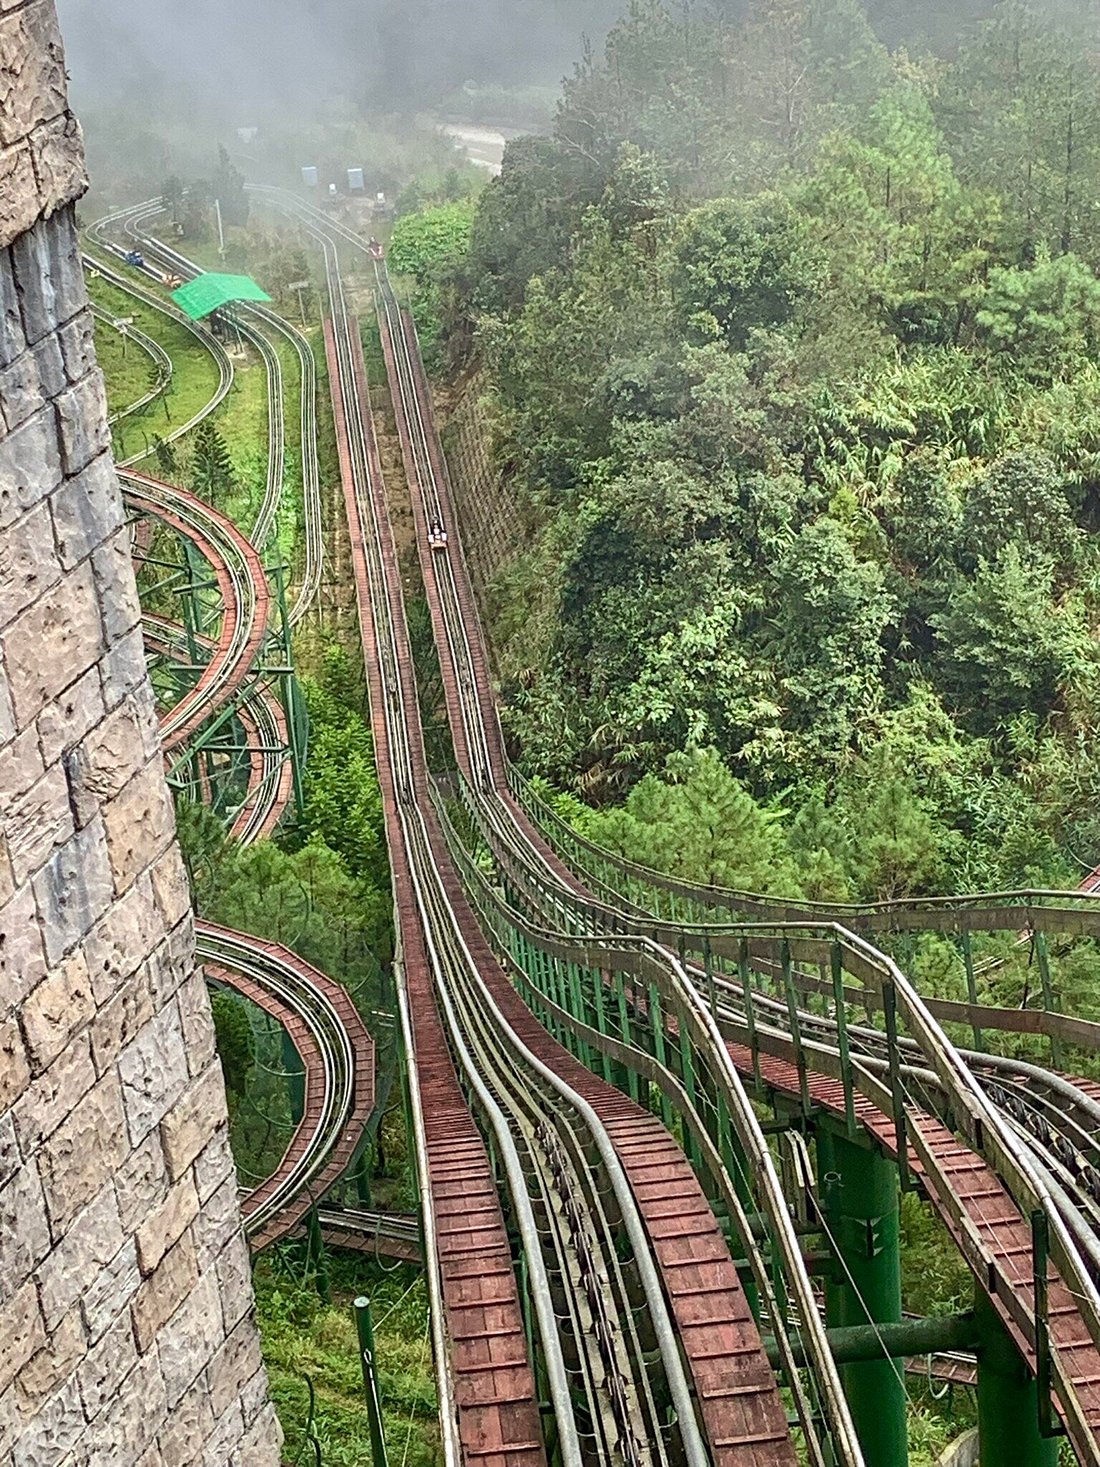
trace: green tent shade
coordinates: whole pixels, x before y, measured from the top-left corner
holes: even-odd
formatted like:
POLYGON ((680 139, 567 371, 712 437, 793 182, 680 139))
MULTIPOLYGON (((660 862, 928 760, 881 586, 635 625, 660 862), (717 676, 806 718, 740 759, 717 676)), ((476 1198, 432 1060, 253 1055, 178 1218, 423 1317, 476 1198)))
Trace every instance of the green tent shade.
POLYGON ((173 291, 172 298, 186 315, 197 321, 231 301, 250 301, 267 302, 272 299, 250 277, 217 273, 204 273, 173 291))

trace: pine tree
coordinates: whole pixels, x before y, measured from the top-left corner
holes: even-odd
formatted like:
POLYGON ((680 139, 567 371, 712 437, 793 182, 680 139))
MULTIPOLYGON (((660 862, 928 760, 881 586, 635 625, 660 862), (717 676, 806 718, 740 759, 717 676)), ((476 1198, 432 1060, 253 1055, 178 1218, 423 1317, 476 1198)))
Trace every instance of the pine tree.
POLYGON ((194 493, 212 502, 233 492, 237 486, 236 474, 227 447, 212 418, 208 416, 201 421, 195 431, 191 460, 191 487, 194 493))

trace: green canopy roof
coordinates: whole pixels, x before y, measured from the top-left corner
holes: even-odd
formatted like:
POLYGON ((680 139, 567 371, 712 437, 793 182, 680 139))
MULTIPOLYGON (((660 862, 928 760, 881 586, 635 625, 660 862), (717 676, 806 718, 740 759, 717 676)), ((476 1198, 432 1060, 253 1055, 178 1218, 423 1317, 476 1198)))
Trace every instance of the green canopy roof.
POLYGON ((217 273, 205 273, 188 282, 172 292, 172 298, 183 311, 193 320, 199 320, 230 302, 237 300, 267 302, 272 299, 250 277, 217 273))

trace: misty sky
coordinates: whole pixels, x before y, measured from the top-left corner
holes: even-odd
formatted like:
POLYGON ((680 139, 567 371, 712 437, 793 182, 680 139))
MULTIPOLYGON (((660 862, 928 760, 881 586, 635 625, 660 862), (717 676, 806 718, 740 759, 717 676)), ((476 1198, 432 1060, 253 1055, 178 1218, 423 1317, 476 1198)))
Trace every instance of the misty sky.
POLYGON ((240 116, 264 101, 281 104, 322 91, 350 95, 367 107, 426 106, 467 80, 521 84, 555 83, 580 53, 583 32, 599 37, 620 8, 620 0, 56 0, 66 44, 74 105, 120 100, 125 94, 145 105, 153 104, 167 82, 170 94, 184 88, 199 97, 217 96, 240 116))

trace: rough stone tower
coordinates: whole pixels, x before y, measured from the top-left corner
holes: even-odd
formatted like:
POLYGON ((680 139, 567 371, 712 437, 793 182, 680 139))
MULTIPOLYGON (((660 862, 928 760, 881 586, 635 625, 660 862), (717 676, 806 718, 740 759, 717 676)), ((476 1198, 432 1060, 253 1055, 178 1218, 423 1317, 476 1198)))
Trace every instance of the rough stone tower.
POLYGON ((153 1467, 275 1466, 280 1444, 254 1326, 248 1252, 241 1234, 223 1088, 203 981, 195 967, 189 899, 163 773, 121 500, 113 468, 74 222, 74 202, 84 188, 81 138, 67 106, 63 55, 52 0, 0 0, 0 1461, 19 1467, 153 1467))

